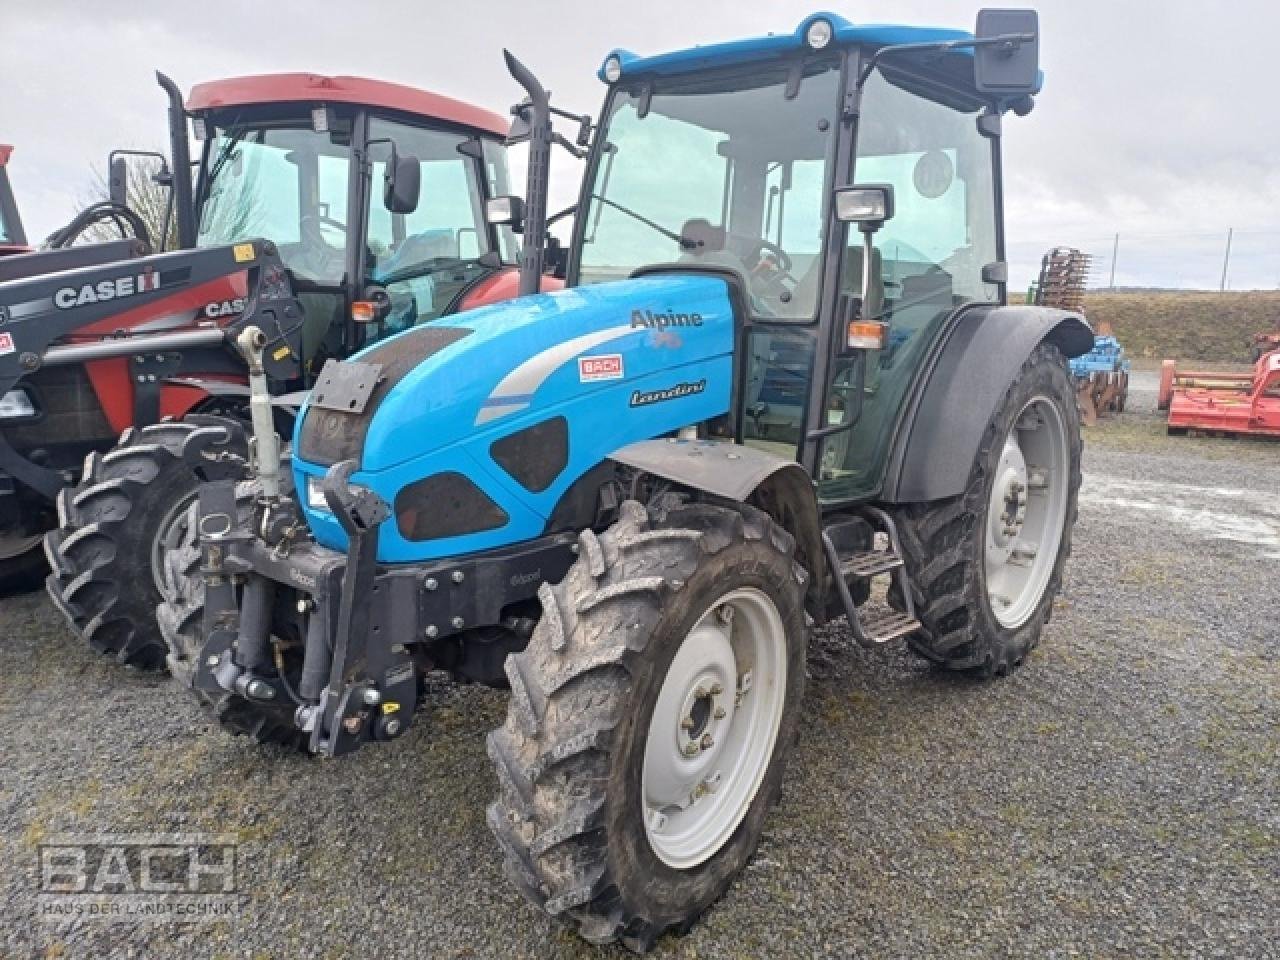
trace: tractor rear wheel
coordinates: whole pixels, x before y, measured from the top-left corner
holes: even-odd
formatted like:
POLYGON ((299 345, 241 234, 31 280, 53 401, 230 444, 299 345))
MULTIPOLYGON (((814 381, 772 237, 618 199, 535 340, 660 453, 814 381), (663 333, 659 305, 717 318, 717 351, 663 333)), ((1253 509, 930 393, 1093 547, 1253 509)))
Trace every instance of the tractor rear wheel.
MULTIPOLYGON (((195 696, 201 704, 212 712, 222 727, 234 735, 242 735, 260 743, 273 743, 304 749, 306 737, 292 721, 293 708, 289 706, 266 706, 226 692, 211 693, 195 688, 193 684, 198 658, 204 643, 203 631, 205 587, 200 571, 202 555, 197 535, 197 504, 192 503, 181 529, 181 538, 168 553, 166 567, 167 581, 162 600, 155 609, 155 618, 167 647, 166 663, 175 683, 195 696)), ((241 513, 251 510, 260 487, 256 482, 247 481, 237 484, 236 497, 241 513)), ((290 647, 282 653, 282 660, 295 690, 300 678, 301 651, 290 647)))
POLYGON ((1043 343, 1027 359, 986 428, 964 494, 946 500, 908 506, 895 513, 922 630, 911 638, 912 647, 925 658, 949 669, 971 671, 987 676, 1002 675, 1019 666, 1038 642, 1061 584, 1077 513, 1081 450, 1080 423, 1072 383, 1064 358, 1055 347, 1043 343))
POLYGON ((692 502, 668 494, 654 508, 627 501, 616 524, 600 535, 582 533, 579 557, 561 585, 540 588, 543 615, 526 650, 507 659, 511 696, 506 723, 487 738, 499 782, 499 797, 488 809, 488 821, 503 850, 507 872, 528 899, 596 944, 620 940, 632 950, 646 951, 665 930, 686 930, 743 869, 759 843, 767 812, 779 797, 786 756, 796 734, 803 691, 808 627, 803 602, 806 573, 794 560, 794 541, 763 512, 744 505, 692 502))
MULTIPOLYGON (((51 570, 45 584, 53 601, 88 645, 130 666, 154 670, 164 663, 167 648, 153 614, 165 591, 165 555, 181 538, 188 508, 197 493, 198 477, 182 458, 183 443, 205 423, 168 422, 126 431, 112 451, 89 454, 79 483, 62 491, 57 499, 58 525, 45 536, 45 551, 51 570)), ((231 451, 243 457, 245 449, 231 451)))

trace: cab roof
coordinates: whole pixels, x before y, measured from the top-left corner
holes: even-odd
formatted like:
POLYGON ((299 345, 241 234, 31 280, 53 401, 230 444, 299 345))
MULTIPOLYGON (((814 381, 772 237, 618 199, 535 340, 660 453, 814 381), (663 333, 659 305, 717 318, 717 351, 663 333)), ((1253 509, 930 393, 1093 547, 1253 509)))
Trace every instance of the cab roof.
POLYGON ((191 112, 240 106, 266 105, 285 102, 348 103, 396 111, 463 126, 491 135, 506 137, 510 120, 483 108, 439 94, 389 82, 350 76, 330 76, 308 73, 280 73, 229 78, 198 84, 193 88, 185 106, 191 112))
MULTIPOLYGON (((769 61, 791 53, 810 49, 806 40, 807 29, 815 20, 826 20, 832 25, 832 39, 825 49, 859 45, 874 48, 903 44, 936 43, 972 40, 974 36, 968 31, 943 28, 885 24, 877 25, 855 24, 840 15, 823 11, 807 16, 793 32, 716 43, 648 56, 642 56, 623 49, 616 49, 606 56, 598 72, 599 78, 607 83, 604 64, 616 56, 622 68, 622 77, 645 75, 670 76, 722 67, 769 61)), ((964 48, 946 53, 945 58, 962 58, 972 64, 973 50, 964 48)), ((970 76, 973 69, 966 64, 970 76)))

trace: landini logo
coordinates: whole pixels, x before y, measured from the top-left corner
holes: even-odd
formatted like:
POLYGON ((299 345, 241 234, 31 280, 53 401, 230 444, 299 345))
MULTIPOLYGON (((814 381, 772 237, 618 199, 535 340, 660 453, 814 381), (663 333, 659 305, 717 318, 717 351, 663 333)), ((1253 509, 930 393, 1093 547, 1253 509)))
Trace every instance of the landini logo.
POLYGON ((665 313, 661 311, 656 312, 636 309, 631 312, 630 326, 634 328, 654 328, 665 329, 669 327, 699 327, 703 325, 703 316, 698 313, 676 313, 669 310, 665 313))
POLYGON ((633 391, 629 403, 630 407, 636 407, 649 405, 691 396, 705 392, 706 386, 706 379, 700 379, 692 382, 682 382, 670 387, 651 391, 633 391))

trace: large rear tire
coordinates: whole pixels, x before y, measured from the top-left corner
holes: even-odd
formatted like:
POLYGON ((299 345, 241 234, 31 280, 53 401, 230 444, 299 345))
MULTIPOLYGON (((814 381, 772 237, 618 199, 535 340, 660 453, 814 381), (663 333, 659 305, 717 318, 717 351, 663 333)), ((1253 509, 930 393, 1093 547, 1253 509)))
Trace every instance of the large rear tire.
POLYGON ((794 541, 763 512, 744 505, 693 503, 670 495, 648 510, 636 502, 624 503, 619 521, 598 537, 588 530, 580 537, 580 556, 561 585, 540 588, 543 615, 526 650, 507 658, 511 695, 507 721, 489 735, 488 748, 499 779, 499 797, 488 809, 489 824, 503 849, 507 872, 529 900, 597 944, 618 941, 643 952, 666 930, 686 930, 743 869, 759 843, 767 813, 779 796, 787 751, 795 736, 803 692, 808 625, 803 605, 806 574, 794 559, 794 541))
POLYGON ((970 671, 986 676, 1003 675, 1020 665, 1038 642, 1060 588, 1077 512, 1081 451, 1080 421, 1070 374, 1061 352, 1044 343, 1028 358, 987 425, 964 493, 958 497, 900 508, 895 517, 914 593, 916 610, 924 629, 911 638, 912 647, 924 657, 948 669, 970 671))
MULTIPOLYGON (((196 495, 199 479, 182 458, 183 442, 205 423, 167 422, 126 431, 112 451, 89 454, 79 483, 62 491, 57 500, 58 526, 46 535, 44 545, 51 572, 45 582, 50 596, 80 636, 97 651, 114 656, 120 663, 149 670, 162 666, 168 649, 153 615, 165 588, 165 555, 181 538, 188 507, 196 495)), ((231 450, 243 458, 245 449, 231 450)))

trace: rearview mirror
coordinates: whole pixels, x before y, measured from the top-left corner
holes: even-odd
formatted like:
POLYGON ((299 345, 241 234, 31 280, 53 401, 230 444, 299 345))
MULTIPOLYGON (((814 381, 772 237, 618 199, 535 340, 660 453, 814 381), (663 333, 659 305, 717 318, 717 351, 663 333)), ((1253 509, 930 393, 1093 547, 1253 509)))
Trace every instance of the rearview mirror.
POLYGON ((408 214, 414 212, 418 205, 420 194, 420 163, 416 157, 408 155, 402 157, 397 154, 393 144, 392 152, 387 164, 384 176, 384 205, 388 211, 394 214, 408 214))
POLYGON ((975 34, 979 44, 974 48, 975 64, 975 84, 979 92, 1006 97, 1031 95, 1039 92, 1040 80, 1038 61, 1038 16, 1036 11, 1027 9, 986 9, 979 12, 975 34))
POLYGON ((118 156, 111 159, 108 184, 109 198, 110 202, 121 207, 127 206, 127 162, 124 157, 118 156))

